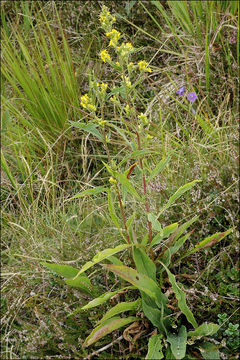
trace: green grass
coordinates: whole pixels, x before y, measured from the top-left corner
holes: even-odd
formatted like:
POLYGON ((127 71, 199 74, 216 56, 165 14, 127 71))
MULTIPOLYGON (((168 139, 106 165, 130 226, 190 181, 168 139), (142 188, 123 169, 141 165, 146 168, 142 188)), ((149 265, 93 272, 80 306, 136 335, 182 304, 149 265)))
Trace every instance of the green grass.
MULTIPOLYGON (((43 359, 58 356, 76 358, 85 357, 95 351, 94 347, 84 351, 81 346, 89 330, 94 327, 99 315, 94 312, 78 314, 72 318, 65 316, 88 299, 76 289, 67 287, 60 278, 39 266, 40 261, 50 261, 79 267, 101 249, 119 244, 121 239, 111 222, 107 209, 107 197, 103 196, 63 202, 68 198, 92 185, 104 185, 108 178, 101 162, 104 152, 102 145, 93 138, 70 127, 68 120, 77 121, 85 116, 79 105, 80 95, 88 91, 88 77, 93 68, 102 80, 112 80, 112 74, 105 70, 98 60, 98 54, 103 46, 98 21, 100 6, 90 1, 58 1, 54 7, 51 2, 15 2, 7 1, 1 4, 2 32, 2 149, 1 157, 2 191, 1 195, 2 211, 2 348, 1 359, 12 359, 36 357, 43 359)), ((181 219, 188 219, 197 213, 200 217, 190 241, 198 241, 213 233, 235 227, 238 214, 237 179, 238 161, 238 90, 239 40, 238 19, 239 6, 236 1, 215 2, 179 1, 163 3, 159 1, 131 3, 103 1, 116 14, 118 28, 127 34, 126 39, 142 49, 134 54, 135 60, 145 59, 153 68, 148 85, 141 88, 137 107, 151 116, 154 139, 149 145, 163 155, 173 153, 172 160, 157 180, 161 185, 161 192, 150 191, 151 205, 154 211, 180 186, 195 179, 203 179, 201 183, 173 207, 167 210, 161 221, 166 225, 181 219), (198 100, 195 104, 197 116, 193 116, 187 102, 175 94, 183 82, 198 94, 198 100)), ((181 263, 176 272, 187 275, 181 279, 187 291, 187 297, 198 320, 217 322, 218 314, 227 313, 228 321, 236 325, 238 318, 238 278, 232 273, 239 268, 237 233, 236 227, 232 234, 217 245, 181 263)), ((148 335, 137 341, 130 356, 127 341, 121 340, 99 354, 99 358, 145 358, 148 335)), ((111 146, 115 159, 121 160, 128 152, 120 137, 115 136, 111 146)), ((116 280, 101 276, 100 268, 96 268, 92 280, 101 285, 103 292, 110 289, 116 280)), ((236 359, 237 351, 229 340, 220 350, 228 359, 236 359)), ((110 343, 113 337, 109 336, 101 341, 98 349, 110 343)), ((105 109, 105 117, 116 118, 110 107, 105 109)), ((134 206, 126 199, 129 217, 134 206)), ((214 340, 221 342, 227 335, 220 333, 214 340)), ((153 165, 160 159, 155 156, 151 159, 153 165)))

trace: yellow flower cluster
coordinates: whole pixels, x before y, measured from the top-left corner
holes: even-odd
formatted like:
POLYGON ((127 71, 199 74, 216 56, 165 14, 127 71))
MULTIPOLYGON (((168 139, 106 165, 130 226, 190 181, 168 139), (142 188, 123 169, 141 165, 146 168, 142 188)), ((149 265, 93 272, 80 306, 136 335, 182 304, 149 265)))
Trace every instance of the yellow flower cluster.
POLYGON ((107 32, 110 32, 112 28, 112 24, 116 22, 116 18, 110 14, 107 7, 104 4, 102 7, 102 10, 100 14, 99 19, 101 23, 102 28, 107 32))
POLYGON ((148 125, 149 124, 149 120, 145 114, 141 113, 142 114, 138 115, 138 117, 142 122, 144 125, 148 125))
POLYGON ((79 103, 83 106, 82 107, 90 111, 96 111, 96 107, 92 104, 91 100, 88 95, 89 94, 84 94, 86 95, 81 96, 81 103, 79 103))
POLYGON ((124 82, 127 87, 131 88, 132 86, 131 82, 128 76, 122 76, 124 75, 121 76, 124 82))
POLYGON ((97 86, 101 88, 100 93, 101 95, 105 95, 106 91, 108 86, 107 83, 100 83, 102 84, 97 83, 97 86))
POLYGON ((146 71, 150 73, 153 71, 148 67, 147 68, 148 63, 147 62, 143 60, 143 61, 138 62, 139 68, 141 71, 146 71))
POLYGON ((107 32, 106 35, 106 36, 111 38, 109 43, 109 47, 110 46, 116 47, 117 45, 118 39, 119 39, 121 34, 116 29, 112 29, 112 31, 111 32, 107 32))
POLYGON ((98 118, 96 117, 95 119, 99 126, 104 127, 107 122, 108 121, 101 119, 103 118, 98 118))
POLYGON ((133 50, 134 49, 131 43, 122 43, 120 47, 119 45, 116 49, 119 55, 119 57, 122 61, 126 61, 127 60, 129 55, 133 50))
POLYGON ((104 62, 108 61, 107 62, 111 61, 111 58, 107 50, 105 49, 101 51, 100 56, 103 61, 104 62))

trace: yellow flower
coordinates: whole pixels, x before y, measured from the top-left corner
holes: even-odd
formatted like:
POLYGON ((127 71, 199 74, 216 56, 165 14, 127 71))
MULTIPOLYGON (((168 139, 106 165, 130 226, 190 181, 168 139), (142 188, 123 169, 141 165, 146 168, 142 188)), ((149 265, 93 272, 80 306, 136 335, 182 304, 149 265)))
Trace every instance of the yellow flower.
POLYGON ((146 66, 149 64, 145 61, 140 61, 139 63, 138 61, 139 69, 142 71, 152 72, 152 70, 146 66))
POLYGON ((110 177, 109 180, 110 184, 116 184, 117 183, 116 179, 115 179, 112 177, 110 177))
POLYGON ((110 61, 111 61, 111 58, 109 54, 106 49, 101 51, 100 56, 103 61, 103 62, 110 61))
POLYGON ((82 107, 91 111, 96 111, 96 107, 91 103, 91 99, 88 96, 88 94, 84 94, 86 95, 81 96, 81 103, 79 103, 83 106, 82 107))
POLYGON ((146 139, 152 139, 154 137, 148 134, 146 137, 146 139))

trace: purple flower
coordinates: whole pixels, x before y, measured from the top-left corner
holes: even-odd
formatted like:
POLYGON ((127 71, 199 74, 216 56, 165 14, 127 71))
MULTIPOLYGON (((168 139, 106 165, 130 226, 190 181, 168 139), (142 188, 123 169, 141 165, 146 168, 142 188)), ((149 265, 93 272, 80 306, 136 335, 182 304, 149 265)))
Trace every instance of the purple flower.
POLYGON ((195 92, 190 92, 192 93, 188 93, 188 97, 187 97, 190 102, 194 103, 194 102, 197 98, 197 96, 195 92))
POLYGON ((192 107, 192 112, 194 116, 196 113, 196 112, 192 107))
POLYGON ((180 96, 182 96, 183 95, 185 91, 185 87, 181 87, 176 93, 177 94, 180 96))

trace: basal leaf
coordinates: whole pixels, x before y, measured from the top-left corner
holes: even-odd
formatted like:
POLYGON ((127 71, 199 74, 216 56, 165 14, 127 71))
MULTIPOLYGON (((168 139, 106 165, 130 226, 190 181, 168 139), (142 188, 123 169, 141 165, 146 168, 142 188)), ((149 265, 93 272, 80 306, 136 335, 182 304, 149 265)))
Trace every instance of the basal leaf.
POLYGON ((136 270, 126 266, 114 265, 108 265, 104 264, 103 267, 113 272, 127 281, 138 288, 139 290, 144 292, 156 301, 157 305, 161 308, 162 304, 165 308, 167 301, 167 299, 155 282, 150 278, 147 276, 136 271, 136 270))
POLYGON ((197 323, 193 315, 186 302, 186 295, 184 291, 179 287, 176 281, 175 277, 169 270, 162 262, 160 262, 168 273, 169 281, 171 282, 173 289, 174 292, 178 301, 178 306, 179 308, 183 313, 186 317, 189 322, 195 327, 193 328, 197 328, 197 323))
POLYGON ((182 359, 184 359, 186 352, 187 332, 187 331, 185 326, 181 326, 180 330, 178 335, 177 335, 170 333, 167 334, 167 341, 169 342, 171 346, 171 350, 175 358, 179 360, 182 359))
POLYGON ((115 248, 109 248, 102 251, 95 255, 91 261, 89 261, 83 265, 82 269, 79 271, 75 277, 77 277, 84 272, 96 264, 109 257, 113 255, 130 247, 132 245, 126 244, 122 244, 124 245, 120 245, 115 248))
POLYGON ((156 266, 146 253, 146 252, 139 248, 135 247, 133 250, 133 256, 134 260, 137 270, 139 273, 144 274, 151 278, 152 280, 156 281, 156 266))
POLYGON ((72 278, 78 274, 79 270, 80 269, 76 269, 71 266, 67 265, 52 264, 43 262, 41 262, 41 266, 42 265, 46 267, 57 274, 62 276, 66 278, 72 278))
POLYGON ((196 185, 196 183, 202 181, 200 180, 195 180, 182 186, 170 197, 167 203, 163 207, 160 211, 157 217, 157 218, 168 208, 180 197, 187 191, 189 191, 192 187, 196 185))
POLYGON ((136 317, 130 317, 124 318, 114 317, 112 318, 107 320, 103 323, 96 327, 86 339, 83 345, 83 347, 87 347, 113 331, 122 327, 128 324, 137 320, 140 320, 136 317))
POLYGON ((146 317, 150 320, 152 324, 156 327, 162 332, 167 332, 164 322, 163 315, 164 309, 162 309, 160 310, 153 299, 143 292, 141 290, 142 304, 143 311, 146 317))
POLYGON ((116 305, 112 308, 104 315, 102 319, 98 321, 98 324, 102 323, 108 319, 118 314, 126 311, 137 310, 141 302, 141 300, 140 298, 133 302, 121 302, 116 305))
POLYGON ((154 334, 156 335, 152 335, 148 343, 148 351, 147 355, 145 359, 147 360, 148 358, 149 360, 156 359, 163 359, 163 354, 162 350, 163 346, 162 340, 163 336, 162 334, 154 334))
POLYGON ((129 289, 136 289, 136 287, 132 286, 128 286, 113 292, 109 292, 105 293, 98 297, 92 300, 87 304, 85 306, 76 308, 73 312, 68 315, 69 316, 71 316, 75 314, 84 310, 87 310, 100 305, 112 298, 115 295, 129 289))
POLYGON ((83 291, 91 295, 95 295, 93 294, 97 291, 91 283, 87 276, 81 275, 83 276, 78 276, 77 278, 71 279, 66 279, 64 280, 67 285, 78 288, 83 291))
POLYGON ((220 326, 216 324, 212 323, 204 323, 198 327, 193 331, 189 331, 188 333, 188 337, 196 337, 209 336, 214 334, 219 330, 220 326))
POLYGON ((212 343, 208 342, 204 342, 199 346, 199 350, 200 350, 202 355, 204 359, 209 360, 220 360, 220 358, 217 346, 212 343))

